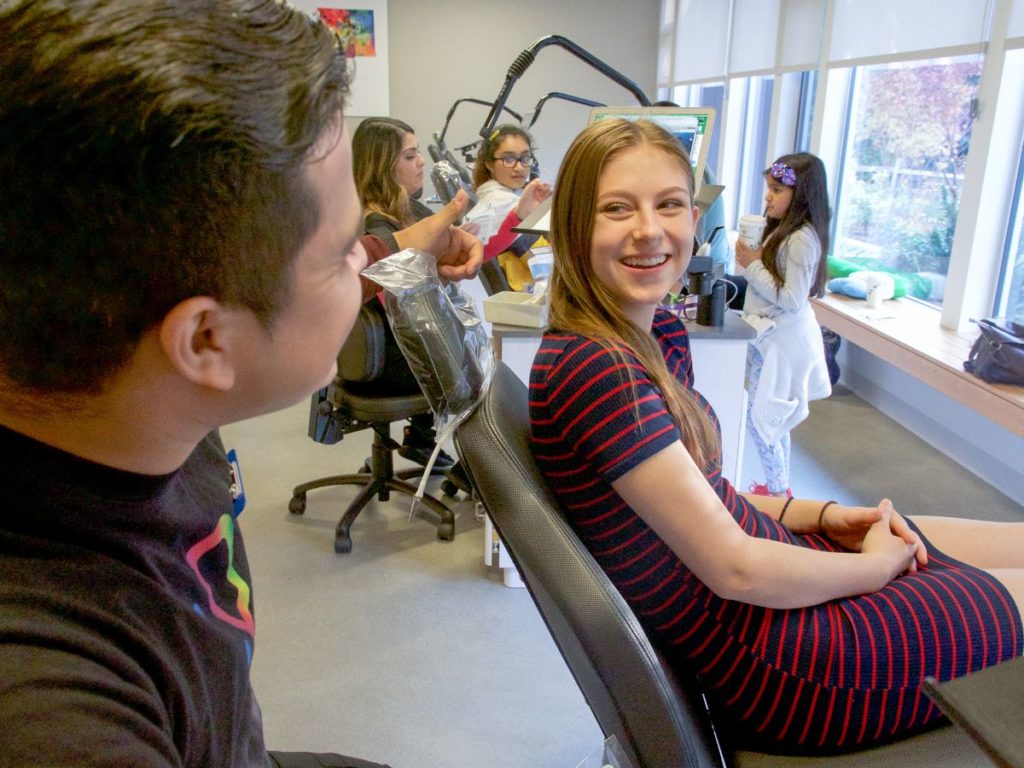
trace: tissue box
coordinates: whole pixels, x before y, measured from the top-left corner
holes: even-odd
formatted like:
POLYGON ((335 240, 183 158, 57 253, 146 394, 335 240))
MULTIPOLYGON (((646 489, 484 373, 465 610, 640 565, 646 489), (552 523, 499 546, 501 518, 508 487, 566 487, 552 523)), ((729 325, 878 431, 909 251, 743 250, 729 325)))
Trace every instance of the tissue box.
POLYGON ((534 297, 530 294, 508 291, 503 291, 487 297, 483 301, 483 313, 486 320, 492 323, 538 328, 543 328, 547 323, 547 303, 535 304, 526 303, 534 297))

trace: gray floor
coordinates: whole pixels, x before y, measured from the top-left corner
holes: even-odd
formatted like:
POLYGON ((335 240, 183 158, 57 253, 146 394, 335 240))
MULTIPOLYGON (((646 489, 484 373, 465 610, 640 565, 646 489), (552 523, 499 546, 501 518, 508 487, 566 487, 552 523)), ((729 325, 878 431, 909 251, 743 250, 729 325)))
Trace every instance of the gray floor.
MULTIPOLYGON (((356 469, 368 453, 369 435, 361 432, 327 448, 306 438, 307 403, 287 410, 224 428, 225 444, 239 451, 249 501, 242 518, 253 575, 258 627, 253 679, 264 710, 268 744, 273 749, 335 751, 386 762, 397 768, 574 768, 600 750, 601 734, 525 590, 504 587, 499 572, 483 565, 483 528, 468 501, 457 504, 457 536, 453 542, 438 542, 431 524, 408 520, 406 498, 371 504, 353 527, 353 551, 346 556, 333 553, 333 530, 341 510, 356 491, 350 487, 313 492, 304 516, 290 515, 286 509, 293 485, 304 480, 356 469)), ((798 496, 867 504, 889 495, 901 511, 1024 520, 1024 509, 956 465, 840 386, 830 399, 812 404, 811 417, 793 432, 793 488, 798 496), (969 510, 957 503, 970 498, 969 510)), ((748 480, 759 479, 757 460, 748 444, 743 469, 748 480)))

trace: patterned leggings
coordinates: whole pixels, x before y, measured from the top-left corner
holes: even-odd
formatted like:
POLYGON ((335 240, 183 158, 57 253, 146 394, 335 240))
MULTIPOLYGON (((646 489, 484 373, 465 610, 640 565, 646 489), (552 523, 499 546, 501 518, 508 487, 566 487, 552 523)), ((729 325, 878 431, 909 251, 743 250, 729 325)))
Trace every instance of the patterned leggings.
POLYGON ((775 444, 767 444, 752 425, 751 408, 762 371, 763 357, 752 344, 748 344, 747 361, 747 430, 753 441, 758 453, 762 467, 767 476, 766 484, 769 490, 774 493, 785 492, 789 487, 790 451, 790 435, 786 431, 775 444))

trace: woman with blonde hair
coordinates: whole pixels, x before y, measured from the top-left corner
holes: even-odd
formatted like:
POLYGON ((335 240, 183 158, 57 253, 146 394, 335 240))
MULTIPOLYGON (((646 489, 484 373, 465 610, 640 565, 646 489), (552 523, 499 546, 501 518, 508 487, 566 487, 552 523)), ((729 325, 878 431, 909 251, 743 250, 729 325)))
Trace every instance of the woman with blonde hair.
MULTIPOLYGON (((353 174, 364 213, 364 230, 367 234, 389 236, 431 215, 432 211, 418 199, 422 192, 425 162, 412 127, 400 120, 387 117, 370 117, 360 123, 352 137, 353 174)), ((407 394, 421 392, 420 387, 393 335, 390 325, 385 323, 386 358, 383 375, 367 386, 370 392, 378 394, 407 394)), ((422 465, 427 465, 436 443, 433 414, 427 413, 410 417, 408 426, 404 427, 400 455, 422 465)), ((455 465, 454 459, 442 449, 433 465, 444 470, 455 465)))
POLYGON ((533 454, 573 527, 669 662, 699 674, 718 723, 737 743, 769 751, 819 753, 848 750, 904 736, 938 721, 942 715, 920 688, 926 675, 946 681, 1024 653, 1024 523, 1000 523, 932 516, 903 517, 887 498, 872 506, 739 494, 723 476, 715 415, 695 390, 686 326, 659 305, 690 263, 697 214, 690 161, 674 137, 648 121, 605 120, 587 127, 570 146, 556 181, 551 223, 554 264, 549 325, 531 370, 530 411, 533 454))
POLYGON ((419 145, 413 128, 401 120, 385 117, 370 117, 360 123, 352 137, 353 170, 360 199, 365 211, 365 228, 368 233, 382 230, 393 233, 432 214, 431 210, 418 199, 422 193, 425 161, 419 149, 419 145))

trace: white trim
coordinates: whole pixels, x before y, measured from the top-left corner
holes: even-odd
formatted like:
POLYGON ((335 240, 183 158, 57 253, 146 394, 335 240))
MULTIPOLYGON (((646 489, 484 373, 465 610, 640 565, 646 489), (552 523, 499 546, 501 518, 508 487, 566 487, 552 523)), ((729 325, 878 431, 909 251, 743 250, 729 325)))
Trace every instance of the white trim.
MULTIPOLYGON (((823 129, 825 122, 827 89, 829 74, 826 64, 830 55, 831 47, 832 31, 835 10, 833 2, 827 2, 825 17, 823 21, 822 43, 818 65, 818 73, 815 98, 815 108, 812 126, 811 151, 817 153, 823 142, 823 129)), ((835 181, 833 177, 833 187, 830 191, 831 199, 835 200, 835 181)), ((836 168, 835 164, 829 166, 826 161, 826 167, 836 168)), ((837 116, 834 109, 829 115, 837 116)), ((846 112, 843 107, 839 113, 846 112)), ((833 161, 841 159, 834 156, 833 161)), ((840 134, 833 134, 834 139, 840 134)))
POLYGON ((971 147, 966 164, 957 221, 948 269, 941 325, 954 330, 964 330, 971 320, 989 315, 992 309, 1016 178, 1016 163, 1012 160, 1018 156, 1019 138, 1024 127, 1024 102, 1020 90, 1020 71, 1005 68, 1006 57, 1002 42, 1008 21, 1011 0, 997 0, 992 18, 993 32, 984 61, 978 95, 979 112, 972 128, 971 147))
POLYGON ((828 67, 832 69, 850 67, 868 66, 878 64, 888 64, 933 59, 949 58, 984 54, 986 47, 981 43, 939 48, 914 50, 875 56, 847 59, 828 60, 828 67))

